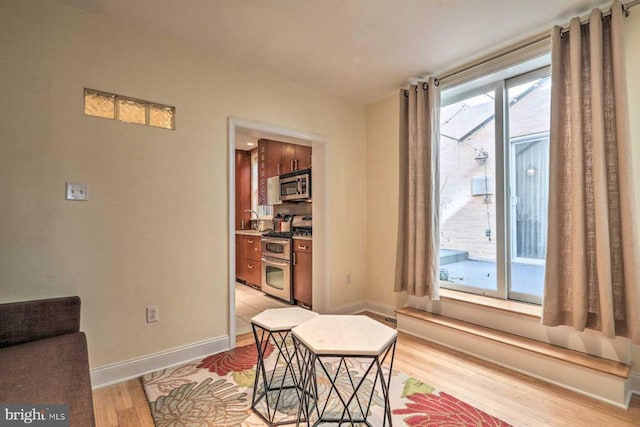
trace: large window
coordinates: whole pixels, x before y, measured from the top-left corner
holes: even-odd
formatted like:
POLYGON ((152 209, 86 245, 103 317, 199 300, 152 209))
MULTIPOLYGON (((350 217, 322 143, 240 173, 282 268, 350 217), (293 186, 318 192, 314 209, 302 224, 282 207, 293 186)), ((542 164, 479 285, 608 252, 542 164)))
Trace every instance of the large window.
POLYGON ((442 94, 440 133, 440 278, 442 287, 498 297, 540 303, 543 291, 544 267, 546 243, 548 184, 548 147, 550 108, 550 85, 549 68, 546 67, 508 78, 498 75, 485 77, 481 80, 444 90, 442 94))

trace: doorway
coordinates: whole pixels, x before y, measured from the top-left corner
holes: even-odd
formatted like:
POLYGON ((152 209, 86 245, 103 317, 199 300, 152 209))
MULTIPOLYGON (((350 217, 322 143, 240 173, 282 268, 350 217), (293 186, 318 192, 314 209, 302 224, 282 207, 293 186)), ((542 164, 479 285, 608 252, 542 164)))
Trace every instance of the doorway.
MULTIPOLYGON (((324 176, 325 154, 325 137, 313 134, 230 117, 229 125, 229 253, 229 347, 234 348, 236 344, 236 335, 250 331, 250 318, 267 308, 275 308, 286 305, 266 295, 259 290, 237 282, 236 259, 236 214, 239 208, 236 199, 236 150, 250 150, 258 145, 249 145, 249 143, 257 144, 258 139, 267 139, 309 146, 313 148, 313 164, 312 168, 314 188, 312 213, 314 221, 313 281, 316 285, 313 289, 314 310, 322 312, 325 308, 328 297, 324 284, 325 259, 323 250, 325 243, 324 233, 325 225, 325 180, 324 176)), ((250 215, 268 217, 270 211, 253 203, 248 210, 253 211, 250 215)))

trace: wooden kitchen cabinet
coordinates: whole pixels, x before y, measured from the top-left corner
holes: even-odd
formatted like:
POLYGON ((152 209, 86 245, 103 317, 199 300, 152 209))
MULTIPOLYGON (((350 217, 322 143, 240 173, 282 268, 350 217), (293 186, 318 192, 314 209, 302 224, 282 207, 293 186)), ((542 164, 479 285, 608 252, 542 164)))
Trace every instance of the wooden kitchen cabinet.
POLYGON ((302 170, 311 168, 312 162, 312 148, 308 146, 296 145, 296 170, 302 170))
POLYGON ((245 275, 244 281, 248 284, 260 288, 261 286, 261 236, 246 236, 245 234, 244 239, 243 253, 244 261, 243 267, 245 275))
POLYGON ((242 280, 248 285, 261 288, 261 237, 248 235, 236 235, 236 277, 242 280))
POLYGON ((244 236, 244 257, 247 259, 257 261, 261 261, 261 236, 244 236))
POLYGON ((287 143, 281 143, 281 154, 282 160, 281 173, 287 173, 299 170, 307 169, 311 167, 311 147, 287 143))
POLYGON ((281 162, 282 166, 281 167, 282 173, 287 173, 291 172, 295 170, 295 166, 296 150, 294 144, 286 143, 282 143, 281 148, 281 162))
POLYGON ((236 267, 236 278, 245 281, 246 279, 244 255, 244 236, 240 235, 236 235, 236 246, 235 251, 236 255, 236 259, 235 263, 236 267))
POLYGON ((263 205, 267 205, 267 179, 281 174, 281 150, 282 142, 264 139, 260 139, 258 142, 258 200, 258 204, 263 205))
POLYGON ((312 240, 293 239, 294 262, 293 269, 293 280, 294 300, 298 303, 310 308, 312 307, 312 240))
POLYGON ((267 180, 272 177, 298 170, 307 169, 311 167, 312 152, 312 147, 265 139, 258 139, 258 204, 262 205, 266 205, 268 200, 267 193, 267 180))
POLYGON ((251 209, 251 157, 250 152, 239 150, 235 150, 235 197, 235 230, 250 229, 251 214, 244 211, 251 209))

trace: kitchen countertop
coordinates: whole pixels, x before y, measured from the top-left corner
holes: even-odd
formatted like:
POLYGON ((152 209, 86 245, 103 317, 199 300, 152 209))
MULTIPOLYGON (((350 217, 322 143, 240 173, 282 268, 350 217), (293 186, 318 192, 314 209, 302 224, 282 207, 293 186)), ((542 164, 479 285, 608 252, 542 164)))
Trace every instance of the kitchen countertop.
POLYGON ((262 236, 262 232, 261 232, 254 230, 235 230, 236 235, 240 235, 257 236, 262 236))
MULTIPOLYGON (((235 230, 235 234, 237 235, 258 236, 262 236, 263 232, 261 232, 253 230, 235 230)), ((313 241, 312 236, 293 236, 293 239, 298 240, 302 240, 313 241)))

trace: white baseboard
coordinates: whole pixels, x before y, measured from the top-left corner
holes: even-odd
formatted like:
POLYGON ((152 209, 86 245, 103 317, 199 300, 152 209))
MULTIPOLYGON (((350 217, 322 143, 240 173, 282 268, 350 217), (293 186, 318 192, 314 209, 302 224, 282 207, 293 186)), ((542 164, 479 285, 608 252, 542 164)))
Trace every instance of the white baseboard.
POLYGON ((343 315, 348 314, 354 314, 363 311, 365 306, 365 301, 358 301, 349 303, 334 307, 330 309, 330 314, 339 314, 343 315))
POLYGON ((93 389, 96 389, 138 377, 147 373, 157 370, 184 363, 213 354, 229 350, 229 337, 225 335, 221 337, 210 339, 132 359, 103 366, 90 371, 92 385, 93 389))
POLYGON ((630 375, 627 386, 627 390, 631 393, 635 394, 640 396, 640 372, 632 372, 630 375))
POLYGON ((396 312, 395 314, 396 307, 393 305, 385 304, 373 301, 365 301, 365 307, 363 311, 369 311, 380 315, 386 317, 396 318, 396 312))
POLYGON ((395 306, 372 301, 364 300, 366 301, 358 301, 338 306, 331 309, 331 314, 356 314, 364 311, 368 311, 387 317, 396 317, 395 310, 396 310, 395 306))

